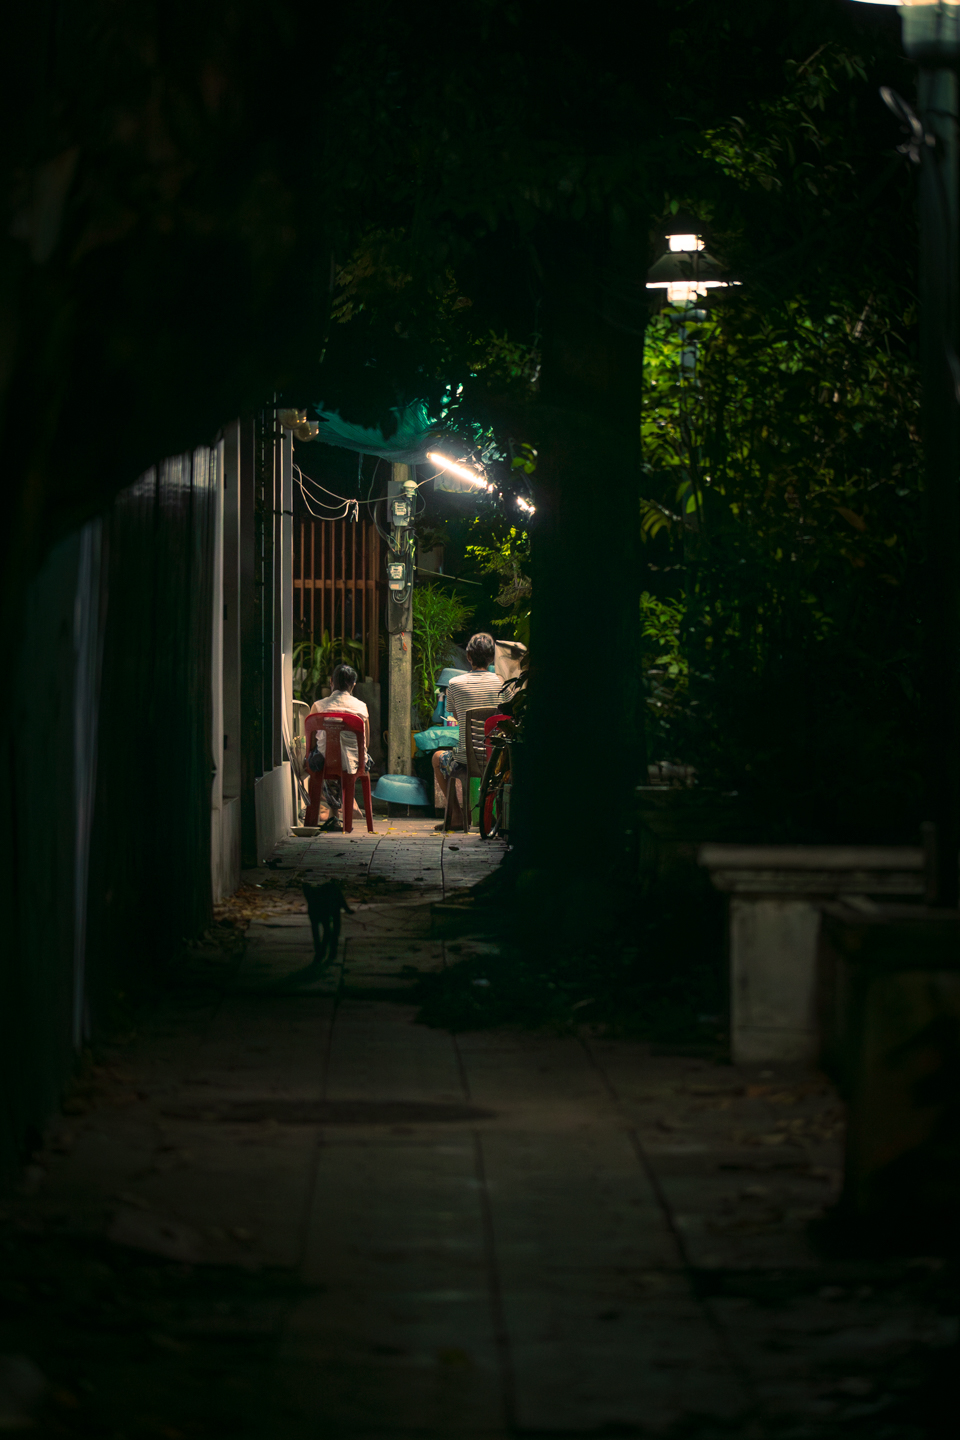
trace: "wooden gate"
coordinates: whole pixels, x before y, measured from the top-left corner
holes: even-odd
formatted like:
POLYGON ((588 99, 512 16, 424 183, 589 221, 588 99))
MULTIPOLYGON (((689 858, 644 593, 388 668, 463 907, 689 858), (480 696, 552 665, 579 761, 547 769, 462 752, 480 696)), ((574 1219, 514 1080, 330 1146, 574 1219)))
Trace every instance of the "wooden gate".
POLYGON ((296 529, 294 549, 294 616, 299 638, 320 640, 325 629, 332 637, 347 637, 361 641, 363 648, 361 675, 380 679, 380 609, 382 601, 380 536, 371 521, 321 521, 303 520, 296 529))

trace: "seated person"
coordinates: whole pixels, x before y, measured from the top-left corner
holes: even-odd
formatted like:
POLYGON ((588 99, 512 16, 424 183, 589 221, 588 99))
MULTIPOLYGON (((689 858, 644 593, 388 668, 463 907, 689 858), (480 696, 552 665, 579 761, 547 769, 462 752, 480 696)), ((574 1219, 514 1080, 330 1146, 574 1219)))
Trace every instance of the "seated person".
MULTIPOLYGON (((446 802, 450 783, 455 783, 449 813, 450 827, 462 829, 463 817, 455 780, 461 780, 469 804, 468 790, 465 715, 466 711, 475 707, 497 705, 501 686, 501 679, 488 668, 494 659, 494 640, 489 634, 481 632, 472 637, 465 648, 471 671, 452 677, 447 688, 447 711, 460 727, 457 750, 439 750, 434 753, 433 764, 438 786, 446 802)), ((436 829, 443 829, 442 822, 436 829)))
MULTIPOLYGON (((330 695, 314 703, 308 713, 343 712, 360 715, 364 721, 364 741, 369 769, 369 712, 365 703, 354 698, 353 692, 358 679, 357 672, 349 665, 341 664, 336 667, 332 677, 333 689, 330 695)), ((310 802, 304 820, 305 825, 316 825, 320 806, 326 741, 326 733, 322 729, 315 733, 315 748, 307 758, 307 766, 312 773, 309 786, 310 802)), ((358 767, 358 748, 356 736, 352 732, 344 730, 340 736, 341 764, 344 773, 356 774, 358 767)))

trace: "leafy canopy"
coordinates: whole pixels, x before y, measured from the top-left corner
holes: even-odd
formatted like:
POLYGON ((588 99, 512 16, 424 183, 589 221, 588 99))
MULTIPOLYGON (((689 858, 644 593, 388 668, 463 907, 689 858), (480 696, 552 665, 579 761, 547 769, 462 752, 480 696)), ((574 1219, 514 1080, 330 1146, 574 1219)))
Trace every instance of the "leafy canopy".
POLYGON ((789 65, 785 93, 704 134, 702 155, 720 174, 711 203, 717 241, 739 258, 745 283, 703 309, 664 309, 647 326, 641 423, 644 469, 640 509, 651 583, 642 606, 648 700, 655 753, 693 763, 716 783, 750 793, 770 822, 795 835, 908 835, 916 819, 917 677, 921 559, 921 468, 914 270, 895 266, 889 211, 900 207, 907 245, 916 237, 903 168, 878 167, 870 194, 858 194, 845 116, 864 69, 857 58, 825 49, 804 65, 789 65), (758 238, 790 232, 793 261, 774 272, 758 238), (854 223, 876 250, 842 264, 854 223))

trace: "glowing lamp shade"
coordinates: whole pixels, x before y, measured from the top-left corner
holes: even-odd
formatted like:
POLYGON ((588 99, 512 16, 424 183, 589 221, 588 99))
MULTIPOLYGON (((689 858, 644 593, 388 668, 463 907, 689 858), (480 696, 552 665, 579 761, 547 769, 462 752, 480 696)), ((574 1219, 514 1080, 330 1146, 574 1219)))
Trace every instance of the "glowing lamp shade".
POLYGON ((665 290, 667 303, 685 305, 715 288, 726 288, 731 282, 723 278, 718 264, 703 247, 703 241, 693 233, 685 232, 666 236, 671 249, 657 260, 647 275, 646 288, 652 290, 665 290))
POLYGON ((700 251, 704 250, 704 242, 702 238, 694 234, 689 233, 667 234, 670 251, 674 253, 700 251))

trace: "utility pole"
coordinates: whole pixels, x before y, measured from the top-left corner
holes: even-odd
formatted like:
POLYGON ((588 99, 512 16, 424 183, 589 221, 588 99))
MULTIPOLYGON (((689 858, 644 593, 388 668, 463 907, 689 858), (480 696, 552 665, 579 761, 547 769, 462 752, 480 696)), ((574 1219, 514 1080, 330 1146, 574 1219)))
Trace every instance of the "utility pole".
POLYGON ((957 74, 942 63, 934 67, 924 55, 919 73, 918 108, 924 132, 920 170, 920 311, 922 382, 922 422, 926 483, 927 606, 924 653, 928 811, 933 823, 934 852, 930 859, 936 904, 953 908, 958 902, 958 854, 960 847, 960 576, 957 569, 960 562, 960 360, 958 356, 957 74))
POLYGON ((960 857, 960 305, 958 301, 958 65, 960 61, 960 5, 954 0, 908 0, 899 7, 905 54, 918 65, 918 113, 886 86, 881 91, 884 101, 909 130, 909 142, 900 148, 919 166, 920 260, 921 415, 925 477, 926 601, 924 618, 923 681, 927 821, 926 830, 928 901, 952 909, 958 905, 958 861, 960 857))
POLYGON ((405 464, 393 464, 388 509, 390 523, 391 545, 387 558, 386 630, 387 634, 389 702, 388 715, 388 773, 392 775, 412 775, 410 744, 412 692, 412 599, 414 572, 414 538, 412 528, 416 489, 411 467, 405 464))

